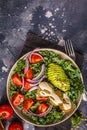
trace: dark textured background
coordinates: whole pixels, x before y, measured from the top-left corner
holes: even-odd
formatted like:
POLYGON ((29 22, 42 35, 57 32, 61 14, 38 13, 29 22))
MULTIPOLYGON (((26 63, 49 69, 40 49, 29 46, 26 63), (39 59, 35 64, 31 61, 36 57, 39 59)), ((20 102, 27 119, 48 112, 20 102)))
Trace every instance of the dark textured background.
MULTIPOLYGON (((32 32, 42 36, 43 38, 47 39, 55 44, 60 40, 58 39, 62 36, 66 39, 68 38, 72 40, 73 44, 75 50, 83 54, 84 55, 84 59, 83 66, 81 70, 83 74, 85 86, 87 89, 87 12, 87 0, 0 0, 0 103, 5 102, 7 102, 6 93, 6 82, 9 71, 12 66, 18 58, 23 48, 23 46, 26 40, 26 36, 28 32, 32 32)), ((87 103, 83 100, 79 108, 83 113, 83 116, 87 117, 87 113, 86 109, 87 107, 87 103)), ((29 126, 31 130, 32 126, 24 122, 24 130, 29 130, 29 126)), ((87 129, 84 124, 86 123, 84 121, 81 125, 80 130, 85 130, 87 129)), ((69 128, 67 128, 67 124, 65 123, 60 130, 69 130, 69 128)), ((17 119, 21 120, 15 115, 14 115, 13 119, 17 119)), ((5 122, 7 126, 11 120, 5 122)), ((54 128, 58 130, 58 127, 54 128)), ((47 130, 49 129, 51 128, 47 128, 47 130)))

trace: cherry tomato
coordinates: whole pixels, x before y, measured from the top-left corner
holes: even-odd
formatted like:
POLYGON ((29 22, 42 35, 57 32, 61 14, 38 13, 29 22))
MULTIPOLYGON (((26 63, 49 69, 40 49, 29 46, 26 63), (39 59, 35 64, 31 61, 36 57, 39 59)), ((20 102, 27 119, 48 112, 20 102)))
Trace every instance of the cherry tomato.
POLYGON ((33 77, 33 72, 31 68, 30 67, 26 73, 25 78, 28 79, 32 79, 33 77))
POLYGON ((17 73, 13 75, 12 80, 13 83, 18 86, 22 86, 22 81, 20 77, 19 77, 17 73))
POLYGON ((29 90, 31 87, 29 83, 29 81, 28 83, 25 79, 24 84, 24 89, 29 90))
POLYGON ((17 92, 16 92, 12 99, 12 104, 15 106, 17 106, 21 104, 24 100, 24 95, 17 92))
POLYGON ((41 103, 38 107, 38 113, 43 113, 48 109, 48 105, 43 103, 41 103))
POLYGON ((8 130, 23 130, 23 125, 19 122, 13 122, 9 125, 8 130))
POLYGON ((13 111, 12 107, 8 104, 3 104, 5 105, 1 105, 0 108, 0 119, 8 119, 12 117, 13 115, 13 111))
POLYGON ((23 110, 29 110, 30 108, 34 103, 34 102, 31 98, 26 98, 28 99, 25 99, 23 108, 25 109, 23 110))
POLYGON ((33 53, 31 57, 31 61, 30 62, 34 64, 34 63, 41 62, 44 60, 42 58, 39 53, 39 56, 38 53, 33 53))
POLYGON ((47 101, 48 99, 48 97, 36 97, 36 100, 39 101, 47 101))

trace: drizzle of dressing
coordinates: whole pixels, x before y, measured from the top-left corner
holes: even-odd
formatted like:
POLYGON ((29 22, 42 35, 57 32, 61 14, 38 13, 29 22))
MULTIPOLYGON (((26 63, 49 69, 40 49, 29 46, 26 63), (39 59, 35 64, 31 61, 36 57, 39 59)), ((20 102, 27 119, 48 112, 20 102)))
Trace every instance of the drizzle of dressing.
POLYGON ((55 93, 52 88, 50 83, 49 85, 47 82, 41 82, 39 85, 39 86, 41 90, 40 93, 39 91, 40 96, 46 97, 49 96, 49 98, 51 101, 52 103, 53 101, 53 105, 54 103, 57 107, 58 105, 63 103, 59 96, 56 94, 55 93), (48 92, 47 93, 47 91, 48 91, 48 92))
POLYGON ((62 109, 63 111, 67 111, 71 109, 72 105, 72 104, 67 94, 66 93, 62 94, 62 97, 55 92, 52 88, 52 85, 46 82, 40 82, 39 85, 38 95, 42 96, 43 97, 49 97, 50 101, 51 104, 55 106, 59 106, 61 110, 62 109))

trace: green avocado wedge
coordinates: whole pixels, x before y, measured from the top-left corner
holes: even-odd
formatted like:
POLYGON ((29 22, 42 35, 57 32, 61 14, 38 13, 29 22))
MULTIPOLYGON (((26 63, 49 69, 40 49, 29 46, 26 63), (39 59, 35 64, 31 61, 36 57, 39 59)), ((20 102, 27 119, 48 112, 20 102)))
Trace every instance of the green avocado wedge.
POLYGON ((50 63, 48 66, 47 77, 48 75, 48 80, 56 87, 62 91, 66 92, 67 91, 70 89, 70 83, 68 78, 61 66, 58 65, 54 63, 50 63))

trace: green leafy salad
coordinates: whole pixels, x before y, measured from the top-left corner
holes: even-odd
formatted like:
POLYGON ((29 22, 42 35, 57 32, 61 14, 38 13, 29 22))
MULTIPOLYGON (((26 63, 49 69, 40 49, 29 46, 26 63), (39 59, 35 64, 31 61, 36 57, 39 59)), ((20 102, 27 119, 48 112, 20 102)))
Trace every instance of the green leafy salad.
POLYGON ((21 110, 22 113, 28 118, 30 122, 32 122, 37 125, 45 125, 54 124, 62 121, 65 117, 74 111, 78 104, 79 99, 84 90, 84 86, 81 78, 81 74, 79 69, 69 60, 63 59, 60 54, 56 53, 54 50, 50 49, 35 49, 20 59, 18 61, 10 79, 9 91, 9 95, 11 100, 12 105, 16 107, 21 110))

